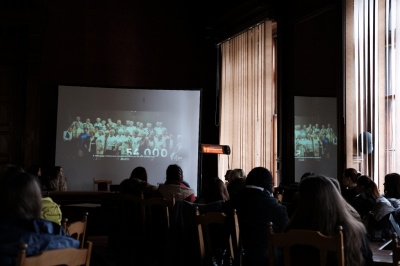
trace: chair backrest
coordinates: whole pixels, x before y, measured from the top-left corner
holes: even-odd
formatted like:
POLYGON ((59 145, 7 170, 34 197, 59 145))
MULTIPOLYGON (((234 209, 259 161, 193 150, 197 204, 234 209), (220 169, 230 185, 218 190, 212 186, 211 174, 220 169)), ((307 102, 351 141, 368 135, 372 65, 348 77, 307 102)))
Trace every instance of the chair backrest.
POLYGON ((88 212, 85 212, 81 221, 77 221, 69 223, 67 218, 63 218, 62 225, 66 233, 70 236, 80 241, 82 249, 85 242, 86 233, 87 223, 88 212))
POLYGON ((400 247, 398 243, 398 235, 394 232, 393 231, 392 238, 392 249, 393 265, 398 266, 400 261, 400 247))
POLYGON ((216 242, 215 240, 224 247, 224 243, 229 243, 226 247, 231 256, 234 261, 234 265, 239 265, 234 260, 239 260, 239 248, 238 221, 236 212, 234 209, 233 216, 233 220, 231 224, 228 222, 226 213, 215 211, 210 211, 200 215, 198 207, 196 207, 196 222, 198 235, 200 258, 201 265, 206 265, 210 262, 213 255, 216 242), (220 226, 218 227, 214 227, 214 231, 212 231, 212 226, 220 226), (219 232, 221 234, 216 236, 215 232, 219 232), (235 225, 232 231, 231 225, 235 225), (229 242, 225 242, 226 239, 229 242))
POLYGON ((276 248, 280 248, 282 252, 284 265, 287 266, 293 265, 291 263, 292 255, 292 246, 299 246, 312 247, 319 251, 319 266, 327 265, 328 259, 328 252, 334 254, 336 258, 338 266, 344 266, 344 249, 342 227, 338 227, 338 234, 335 236, 328 236, 324 235, 318 231, 306 230, 297 230, 293 229, 282 233, 273 233, 272 223, 269 223, 268 234, 269 265, 271 266, 278 265, 274 256, 276 248))
POLYGON ((123 234, 124 238, 137 239, 143 239, 144 229, 144 209, 143 204, 144 196, 142 192, 140 196, 124 193, 119 194, 118 213, 118 223, 115 225, 120 227, 118 231, 119 231, 123 234))
POLYGON ((110 191, 110 187, 112 183, 112 180, 104 180, 106 179, 101 180, 97 180, 93 178, 93 190, 96 191, 110 191))
POLYGON ((239 225, 236 209, 233 210, 232 229, 231 237, 232 239, 230 249, 232 254, 231 255, 234 262, 234 265, 241 265, 242 257, 242 251, 241 244, 239 236, 240 236, 239 225))
POLYGON ((27 244, 24 243, 21 247, 19 254, 18 254, 16 266, 38 266, 36 265, 45 266, 63 265, 72 266, 82 265, 89 266, 90 262, 92 247, 92 242, 87 241, 85 248, 80 249, 72 248, 67 248, 45 251, 44 251, 37 255, 26 257, 27 244))
POLYGON ((144 244, 143 213, 142 201, 144 200, 143 194, 137 195, 126 193, 115 193, 111 200, 111 204, 108 227, 107 250, 113 253, 118 259, 118 265, 129 265, 124 261, 129 261, 134 257, 139 266, 139 262, 143 255, 144 244))
POLYGON ((154 197, 145 199, 142 201, 143 213, 143 218, 144 232, 146 237, 149 241, 153 241, 155 239, 164 239, 170 227, 171 219, 170 214, 175 204, 175 197, 173 194, 170 199, 154 197))

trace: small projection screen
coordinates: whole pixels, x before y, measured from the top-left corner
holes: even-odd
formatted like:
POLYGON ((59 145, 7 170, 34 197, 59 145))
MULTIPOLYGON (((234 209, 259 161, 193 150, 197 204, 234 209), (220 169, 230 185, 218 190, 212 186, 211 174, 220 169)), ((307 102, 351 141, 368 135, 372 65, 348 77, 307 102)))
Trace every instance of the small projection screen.
POLYGON ((111 179, 113 184, 119 184, 123 180, 129 177, 134 168, 139 166, 146 167, 149 183, 155 185, 165 182, 166 170, 169 164, 177 164, 182 167, 184 178, 197 194, 197 186, 199 169, 199 156, 201 89, 190 90, 86 87, 76 86, 59 86, 58 91, 57 135, 55 164, 63 167, 69 191, 93 191, 93 179, 111 179))
POLYGON ((337 178, 337 124, 336 97, 313 97, 295 96, 294 139, 295 177, 295 181, 299 182, 303 174, 307 172, 312 172, 335 178, 337 178))

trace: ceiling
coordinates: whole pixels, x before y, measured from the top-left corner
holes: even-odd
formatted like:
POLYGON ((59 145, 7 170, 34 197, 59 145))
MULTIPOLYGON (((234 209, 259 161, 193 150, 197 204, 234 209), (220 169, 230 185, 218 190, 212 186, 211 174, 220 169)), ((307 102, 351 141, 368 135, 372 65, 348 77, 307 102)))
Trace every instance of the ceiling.
POLYGON ((183 0, 175 0, 175 3, 188 18, 192 21, 193 25, 204 31, 204 36, 217 42, 225 39, 267 18, 273 18, 276 16, 277 4, 279 0, 199 0, 195 2, 183 0))

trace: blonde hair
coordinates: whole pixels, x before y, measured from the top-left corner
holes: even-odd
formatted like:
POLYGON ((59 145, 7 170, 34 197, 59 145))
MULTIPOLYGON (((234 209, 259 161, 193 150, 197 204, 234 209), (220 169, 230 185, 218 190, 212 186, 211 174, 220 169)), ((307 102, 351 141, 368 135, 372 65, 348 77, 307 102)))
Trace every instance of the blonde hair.
POLYGON ((233 169, 229 174, 229 179, 230 181, 240 178, 246 178, 246 176, 243 170, 244 169, 237 168, 235 169, 233 169))

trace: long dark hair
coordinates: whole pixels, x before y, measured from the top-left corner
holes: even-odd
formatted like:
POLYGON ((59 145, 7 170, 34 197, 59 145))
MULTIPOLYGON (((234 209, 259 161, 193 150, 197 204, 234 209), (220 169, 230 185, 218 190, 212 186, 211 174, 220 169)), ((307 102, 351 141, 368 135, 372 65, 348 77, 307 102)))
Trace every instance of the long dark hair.
POLYGON ((202 196, 204 199, 205 203, 215 202, 218 201, 225 201, 229 200, 229 195, 226 187, 223 181, 217 177, 214 178, 204 179, 203 190, 202 196))
POLYGON ((345 169, 343 173, 343 177, 346 177, 350 179, 352 183, 356 183, 358 178, 361 174, 362 173, 359 173, 356 169, 352 168, 349 168, 345 169))
POLYGON ((400 198, 400 175, 397 173, 390 173, 385 176, 385 182, 384 186, 385 190, 385 196, 388 198, 400 198))
POLYGON ((168 166, 166 172, 166 180, 169 181, 182 181, 183 179, 183 173, 182 169, 179 165, 175 164, 172 164, 168 166))
POLYGON ((377 199, 380 195, 378 188, 376 184, 370 177, 365 175, 361 175, 357 180, 357 186, 361 186, 364 187, 364 192, 370 195, 375 199, 377 199))
POLYGON ((53 170, 50 176, 50 179, 55 179, 57 178, 61 168, 63 167, 60 166, 54 166, 53 170))
POLYGON ((336 235, 338 226, 342 226, 344 235, 346 265, 363 265, 364 260, 360 251, 365 239, 366 231, 364 226, 357 211, 347 203, 333 183, 330 178, 319 175, 306 177, 300 184, 300 198, 298 206, 287 226, 286 230, 293 229, 315 230, 329 236, 336 235))
POLYGON ((145 168, 140 166, 135 168, 131 171, 130 179, 136 178, 141 180, 147 182, 147 172, 145 168))

